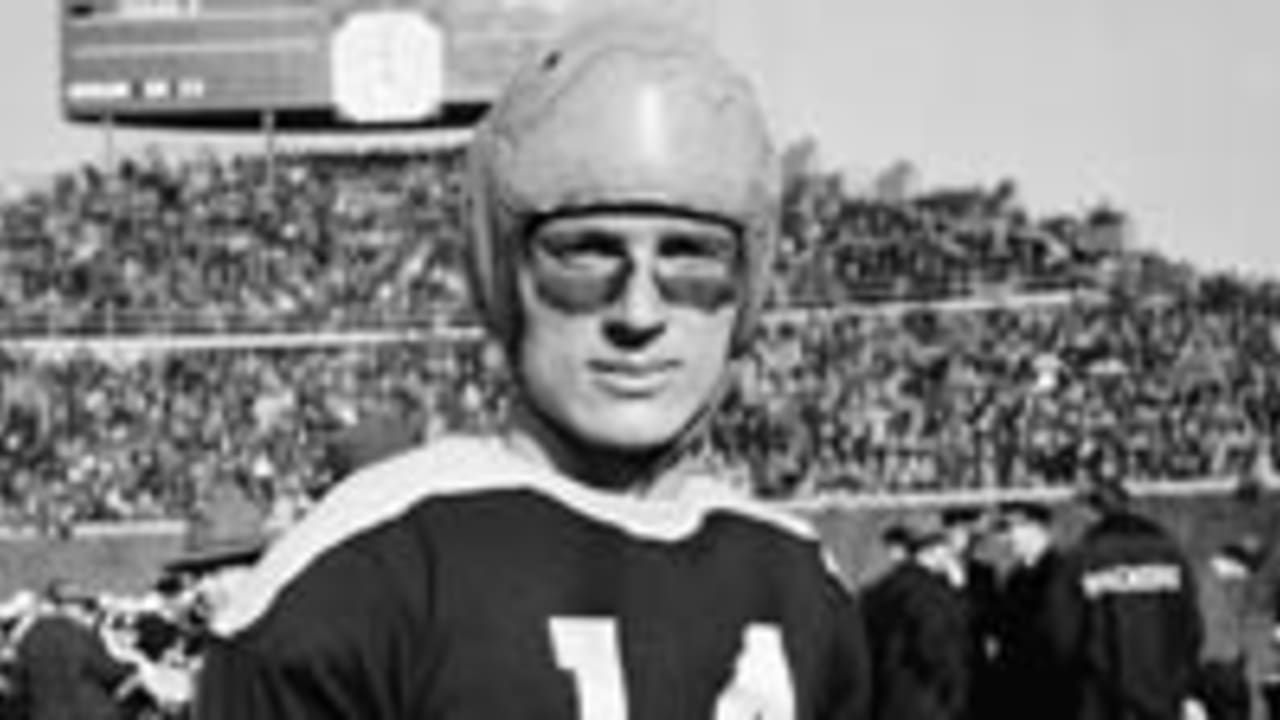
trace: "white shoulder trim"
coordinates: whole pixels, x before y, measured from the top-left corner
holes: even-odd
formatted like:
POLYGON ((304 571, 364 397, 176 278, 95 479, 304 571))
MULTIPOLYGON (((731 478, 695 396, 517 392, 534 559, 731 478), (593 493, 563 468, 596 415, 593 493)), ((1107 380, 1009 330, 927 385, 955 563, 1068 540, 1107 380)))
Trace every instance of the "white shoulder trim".
POLYGON ((279 538, 236 590, 226 608, 213 619, 212 628, 217 635, 228 636, 243 629, 262 616, 282 590, 320 556, 358 534, 395 519, 426 498, 483 491, 500 487, 504 479, 513 485, 519 480, 520 466, 492 440, 468 437, 447 437, 369 466, 337 484, 305 518, 279 538))
POLYGON ((278 539, 241 585, 224 611, 214 617, 213 632, 227 637, 248 627, 267 611, 280 593, 317 558, 358 534, 399 518, 423 500, 511 489, 528 489, 551 499, 574 512, 612 526, 638 539, 659 542, 676 542, 699 532, 710 514, 724 512, 763 524, 803 540, 817 540, 817 534, 807 519, 760 503, 709 476, 691 477, 677 498, 666 500, 645 499, 602 492, 580 484, 513 453, 501 439, 457 436, 444 438, 372 466, 341 482, 298 524, 278 539))
POLYGON ((700 476, 692 481, 686 495, 691 495, 695 504, 700 504, 709 511, 722 511, 752 520, 805 540, 818 540, 818 535, 813 525, 806 517, 762 502, 731 486, 722 480, 711 476, 700 476))

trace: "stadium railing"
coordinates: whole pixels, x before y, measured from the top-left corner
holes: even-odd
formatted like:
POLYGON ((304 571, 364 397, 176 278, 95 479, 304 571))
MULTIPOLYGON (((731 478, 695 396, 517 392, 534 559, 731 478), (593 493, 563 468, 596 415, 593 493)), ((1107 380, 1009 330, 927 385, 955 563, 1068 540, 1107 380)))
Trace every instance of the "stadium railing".
MULTIPOLYGON (((1067 502, 1081 493, 1077 485, 1055 485, 1051 486, 1020 487, 998 486, 957 490, 921 491, 882 493, 831 493, 802 498, 771 500, 778 507, 803 513, 870 508, 927 508, 959 505, 992 506, 1003 502, 1020 501, 1033 501, 1049 503, 1067 502)), ((1192 497, 1206 495, 1219 495, 1238 492, 1242 485, 1239 478, 1225 477, 1210 477, 1196 480, 1151 480, 1129 484, 1130 491, 1137 497, 1192 497)), ((1279 483, 1270 480, 1265 487, 1277 487, 1279 483)))

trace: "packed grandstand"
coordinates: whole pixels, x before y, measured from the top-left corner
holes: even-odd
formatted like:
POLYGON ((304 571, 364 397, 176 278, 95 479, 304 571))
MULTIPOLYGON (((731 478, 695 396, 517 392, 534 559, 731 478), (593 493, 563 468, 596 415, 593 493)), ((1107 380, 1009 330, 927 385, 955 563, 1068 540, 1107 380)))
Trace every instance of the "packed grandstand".
MULTIPOLYGON (((465 233, 461 151, 376 151, 172 159, 156 154, 66 172, 3 201, 0 216, 0 524, 57 531, 82 522, 182 517, 217 483, 237 483, 263 504, 320 493, 338 474, 328 451, 334 437, 365 422, 402 417, 427 437, 447 429, 483 428, 498 415, 507 390, 494 352, 481 341, 467 300, 461 260, 465 233)), ((764 497, 795 499, 1070 485, 1080 472, 1109 471, 1149 484, 1246 475, 1270 467, 1280 409, 1280 369, 1273 334, 1280 289, 1274 282, 1202 272, 1134 246, 1126 214, 1105 205, 1046 215, 1031 214, 1009 180, 974 188, 915 190, 900 166, 869 188, 848 188, 839 175, 792 168, 767 322, 702 450, 764 497)))

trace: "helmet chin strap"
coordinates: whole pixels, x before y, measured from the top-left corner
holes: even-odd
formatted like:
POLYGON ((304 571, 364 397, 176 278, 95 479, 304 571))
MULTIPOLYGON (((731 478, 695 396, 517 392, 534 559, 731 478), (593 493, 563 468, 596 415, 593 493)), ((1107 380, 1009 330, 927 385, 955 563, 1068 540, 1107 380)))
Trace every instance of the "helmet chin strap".
POLYGON ((502 434, 516 452, 547 463, 569 478, 600 490, 655 498, 677 496, 685 480, 693 474, 692 468, 683 468, 698 440, 706 430, 728 386, 726 374, 717 384, 710 398, 668 442, 645 448, 621 448, 589 442, 544 411, 528 396, 523 383, 516 383, 517 391, 502 434))

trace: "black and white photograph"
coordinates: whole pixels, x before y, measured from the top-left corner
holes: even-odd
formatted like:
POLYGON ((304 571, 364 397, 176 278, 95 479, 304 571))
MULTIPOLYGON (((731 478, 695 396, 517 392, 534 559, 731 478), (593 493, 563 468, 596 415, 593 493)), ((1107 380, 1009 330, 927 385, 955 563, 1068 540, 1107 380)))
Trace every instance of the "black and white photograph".
POLYGON ((1280 4, 1271 0, 284 0, 6 0, 0 4, 0 578, 0 720, 1280 720, 1280 212, 1280 4))

